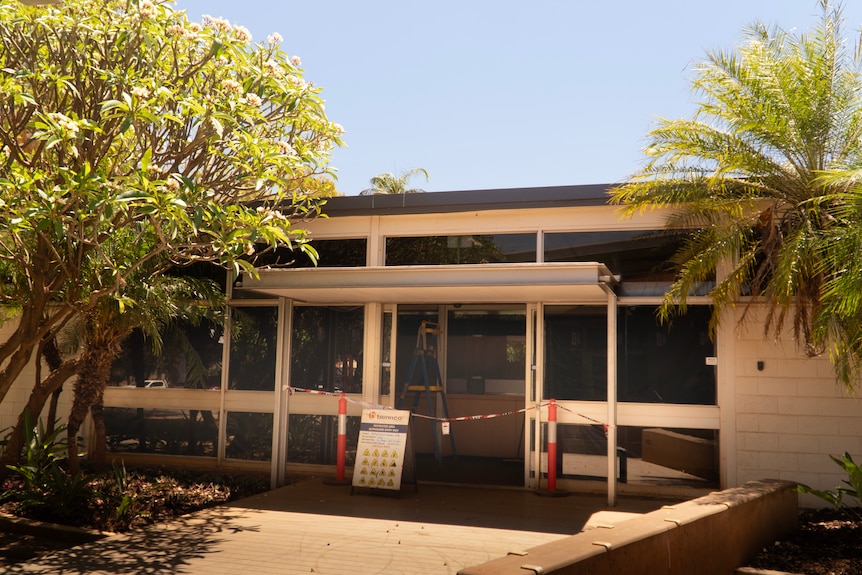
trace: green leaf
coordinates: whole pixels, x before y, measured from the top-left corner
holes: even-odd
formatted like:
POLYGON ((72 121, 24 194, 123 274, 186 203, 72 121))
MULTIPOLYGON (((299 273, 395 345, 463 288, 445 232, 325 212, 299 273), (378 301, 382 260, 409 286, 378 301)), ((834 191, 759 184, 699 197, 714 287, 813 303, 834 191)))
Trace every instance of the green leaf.
POLYGON ((211 116, 209 120, 214 129, 216 133, 220 138, 223 137, 224 132, 224 128, 221 122, 215 117, 211 116))
POLYGON ((101 105, 100 112, 103 114, 108 111, 123 106, 123 102, 115 99, 111 99, 113 100, 108 100, 104 101, 101 105))
POLYGON ((142 156, 140 160, 140 168, 143 173, 146 173, 150 166, 152 158, 152 148, 147 148, 142 156))

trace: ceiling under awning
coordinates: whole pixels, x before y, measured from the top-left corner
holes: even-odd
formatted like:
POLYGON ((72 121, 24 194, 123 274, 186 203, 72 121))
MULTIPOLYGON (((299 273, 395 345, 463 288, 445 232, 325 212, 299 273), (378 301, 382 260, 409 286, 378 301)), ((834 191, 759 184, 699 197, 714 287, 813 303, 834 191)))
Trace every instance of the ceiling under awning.
POLYGON ((429 303, 442 304, 451 303, 606 302, 609 288, 617 282, 605 265, 592 262, 558 263, 543 263, 489 264, 336 268, 261 269, 257 278, 245 274, 234 290, 251 291, 308 303, 396 303, 400 304, 429 303))

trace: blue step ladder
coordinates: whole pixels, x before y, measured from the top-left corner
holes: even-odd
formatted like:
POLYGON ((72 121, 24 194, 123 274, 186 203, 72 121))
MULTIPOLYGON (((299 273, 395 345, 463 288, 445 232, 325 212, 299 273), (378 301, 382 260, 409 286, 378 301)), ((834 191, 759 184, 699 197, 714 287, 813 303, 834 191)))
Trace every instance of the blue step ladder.
MULTIPOLYGON (((438 323, 423 320, 420 325, 417 336, 416 347, 410 364, 406 381, 402 389, 398 403, 400 409, 408 394, 413 394, 413 401, 411 411, 415 411, 423 395, 427 399, 429 414, 433 417, 437 417, 437 394, 440 397, 444 416, 448 420, 449 415, 445 392, 437 358, 437 346, 441 330, 438 323), (417 367, 420 367, 421 383, 416 385, 413 380, 417 373, 417 367)), ((435 457, 439 463, 442 459, 440 439, 435 423, 433 435, 435 450, 435 457)), ((452 454, 456 454, 455 441, 450 429, 449 437, 452 454)))

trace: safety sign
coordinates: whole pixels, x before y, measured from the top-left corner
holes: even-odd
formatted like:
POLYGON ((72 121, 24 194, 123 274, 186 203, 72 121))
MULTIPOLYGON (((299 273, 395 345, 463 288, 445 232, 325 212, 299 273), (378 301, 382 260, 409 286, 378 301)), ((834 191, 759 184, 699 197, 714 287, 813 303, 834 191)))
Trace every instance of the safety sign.
POLYGON ((411 412, 406 410, 363 409, 352 482, 353 487, 361 487, 381 489, 400 490, 408 430, 411 412))

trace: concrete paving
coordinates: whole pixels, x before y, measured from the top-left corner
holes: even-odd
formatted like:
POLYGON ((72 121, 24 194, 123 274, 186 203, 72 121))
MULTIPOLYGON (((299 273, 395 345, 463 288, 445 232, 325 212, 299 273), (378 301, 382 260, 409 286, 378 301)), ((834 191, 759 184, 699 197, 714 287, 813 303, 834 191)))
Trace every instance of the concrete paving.
POLYGON ((335 575, 370 574, 455 574, 460 569, 556 540, 603 523, 614 522, 659 508, 670 501, 620 498, 617 506, 608 510, 606 498, 593 496, 541 497, 527 490, 435 485, 404 486, 399 494, 386 491, 352 492, 350 486, 327 485, 321 478, 310 478, 292 485, 229 504, 190 514, 177 520, 62 551, 26 563, 10 566, 6 572, 43 575, 79 573, 98 574, 136 573, 157 574, 290 574, 311 573, 335 575))

